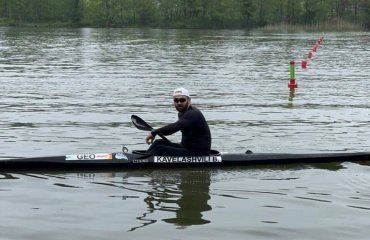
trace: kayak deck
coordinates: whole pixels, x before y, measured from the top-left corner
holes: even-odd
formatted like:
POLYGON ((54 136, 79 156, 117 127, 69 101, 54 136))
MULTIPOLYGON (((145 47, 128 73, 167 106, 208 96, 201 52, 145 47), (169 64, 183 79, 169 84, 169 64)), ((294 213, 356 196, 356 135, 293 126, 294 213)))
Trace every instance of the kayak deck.
POLYGON ((132 151, 134 152, 100 153, 76 154, 61 156, 19 158, 0 160, 0 171, 9 170, 55 170, 78 169, 120 169, 133 168, 152 167, 156 168, 176 166, 219 166, 242 165, 279 164, 304 163, 316 163, 343 162, 347 161, 352 162, 361 162, 370 161, 370 152, 334 153, 316 153, 300 154, 278 153, 252 153, 247 151, 246 153, 224 153, 212 152, 215 153, 207 156, 147 156, 144 151, 132 151))

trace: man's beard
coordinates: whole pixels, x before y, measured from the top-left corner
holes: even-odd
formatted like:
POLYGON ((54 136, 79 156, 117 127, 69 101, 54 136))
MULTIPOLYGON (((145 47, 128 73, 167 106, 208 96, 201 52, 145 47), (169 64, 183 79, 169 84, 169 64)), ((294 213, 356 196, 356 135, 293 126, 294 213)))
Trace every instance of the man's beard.
POLYGON ((186 105, 183 105, 175 106, 177 111, 182 112, 186 111, 187 110, 189 106, 189 102, 187 102, 186 105))

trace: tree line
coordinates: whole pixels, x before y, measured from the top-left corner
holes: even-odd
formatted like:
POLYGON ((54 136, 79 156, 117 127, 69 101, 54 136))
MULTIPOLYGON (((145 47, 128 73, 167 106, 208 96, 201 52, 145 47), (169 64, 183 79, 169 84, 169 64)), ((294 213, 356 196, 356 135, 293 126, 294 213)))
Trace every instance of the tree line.
POLYGON ((140 26, 172 28, 251 28, 282 24, 295 25, 319 25, 330 22, 345 22, 364 27, 370 30, 370 0, 0 0, 0 19, 3 24, 16 24, 61 23, 78 26, 109 27, 125 27, 140 26))

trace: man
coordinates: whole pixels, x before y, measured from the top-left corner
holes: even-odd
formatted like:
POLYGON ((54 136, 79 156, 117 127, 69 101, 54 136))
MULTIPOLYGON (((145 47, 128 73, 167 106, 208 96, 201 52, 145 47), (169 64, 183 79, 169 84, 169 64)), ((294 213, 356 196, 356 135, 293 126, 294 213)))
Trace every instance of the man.
POLYGON ((147 152, 152 155, 180 156, 203 155, 209 155, 211 147, 211 135, 209 127, 202 113, 195 107, 191 105, 191 99, 188 90, 184 88, 179 88, 174 90, 173 95, 174 106, 178 112, 178 121, 175 122, 161 128, 154 130, 147 135, 146 140, 147 144, 151 144, 157 135, 170 135, 179 131, 182 131, 182 138, 181 143, 174 143, 161 139, 155 141, 149 148, 147 152))

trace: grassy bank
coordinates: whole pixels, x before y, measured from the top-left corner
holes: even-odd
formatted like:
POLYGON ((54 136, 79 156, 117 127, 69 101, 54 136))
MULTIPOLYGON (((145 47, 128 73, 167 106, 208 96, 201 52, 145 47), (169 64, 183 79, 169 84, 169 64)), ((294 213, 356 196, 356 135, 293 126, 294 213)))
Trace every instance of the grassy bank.
POLYGON ((336 31, 334 32, 347 31, 366 31, 366 29, 362 26, 361 25, 343 21, 341 20, 335 20, 331 21, 328 21, 323 23, 319 23, 307 25, 293 25, 285 24, 271 25, 267 25, 259 28, 257 29, 262 31, 269 32, 297 32, 301 31, 310 32, 323 32, 323 31, 327 32, 336 31))
MULTIPOLYGON (((346 22, 341 20, 333 20, 322 23, 318 23, 309 25, 298 25, 284 24, 268 25, 261 27, 252 28, 248 28, 248 30, 257 30, 265 32, 298 32, 302 31, 307 32, 329 32, 334 31, 338 32, 343 31, 370 31, 365 28, 359 24, 355 24, 350 22, 346 22)), ((67 22, 22 22, 5 19, 0 19, 0 26, 23 27, 51 27, 49 28, 68 27, 73 28, 84 27, 101 28, 105 26, 96 26, 88 24, 88 25, 73 21, 67 22)), ((202 27, 199 23, 195 25, 183 24, 175 24, 170 28, 177 29, 209 29, 206 27, 202 27)), ((118 26, 108 26, 105 28, 133 28, 131 27, 140 28, 147 28, 148 26, 144 25, 132 24, 134 25, 118 26)), ((236 29, 234 28, 230 28, 220 27, 219 29, 236 29)), ((154 28, 169 28, 167 27, 163 27, 157 26, 154 28)), ((216 26, 212 26, 212 29, 218 29, 216 26)))
POLYGON ((74 21, 66 22, 60 22, 56 21, 50 22, 23 22, 5 19, 0 19, 0 26, 17 27, 49 27, 51 28, 56 27, 54 28, 63 27, 74 27, 72 28, 79 27, 83 27, 83 25, 78 22, 72 22, 74 21))

